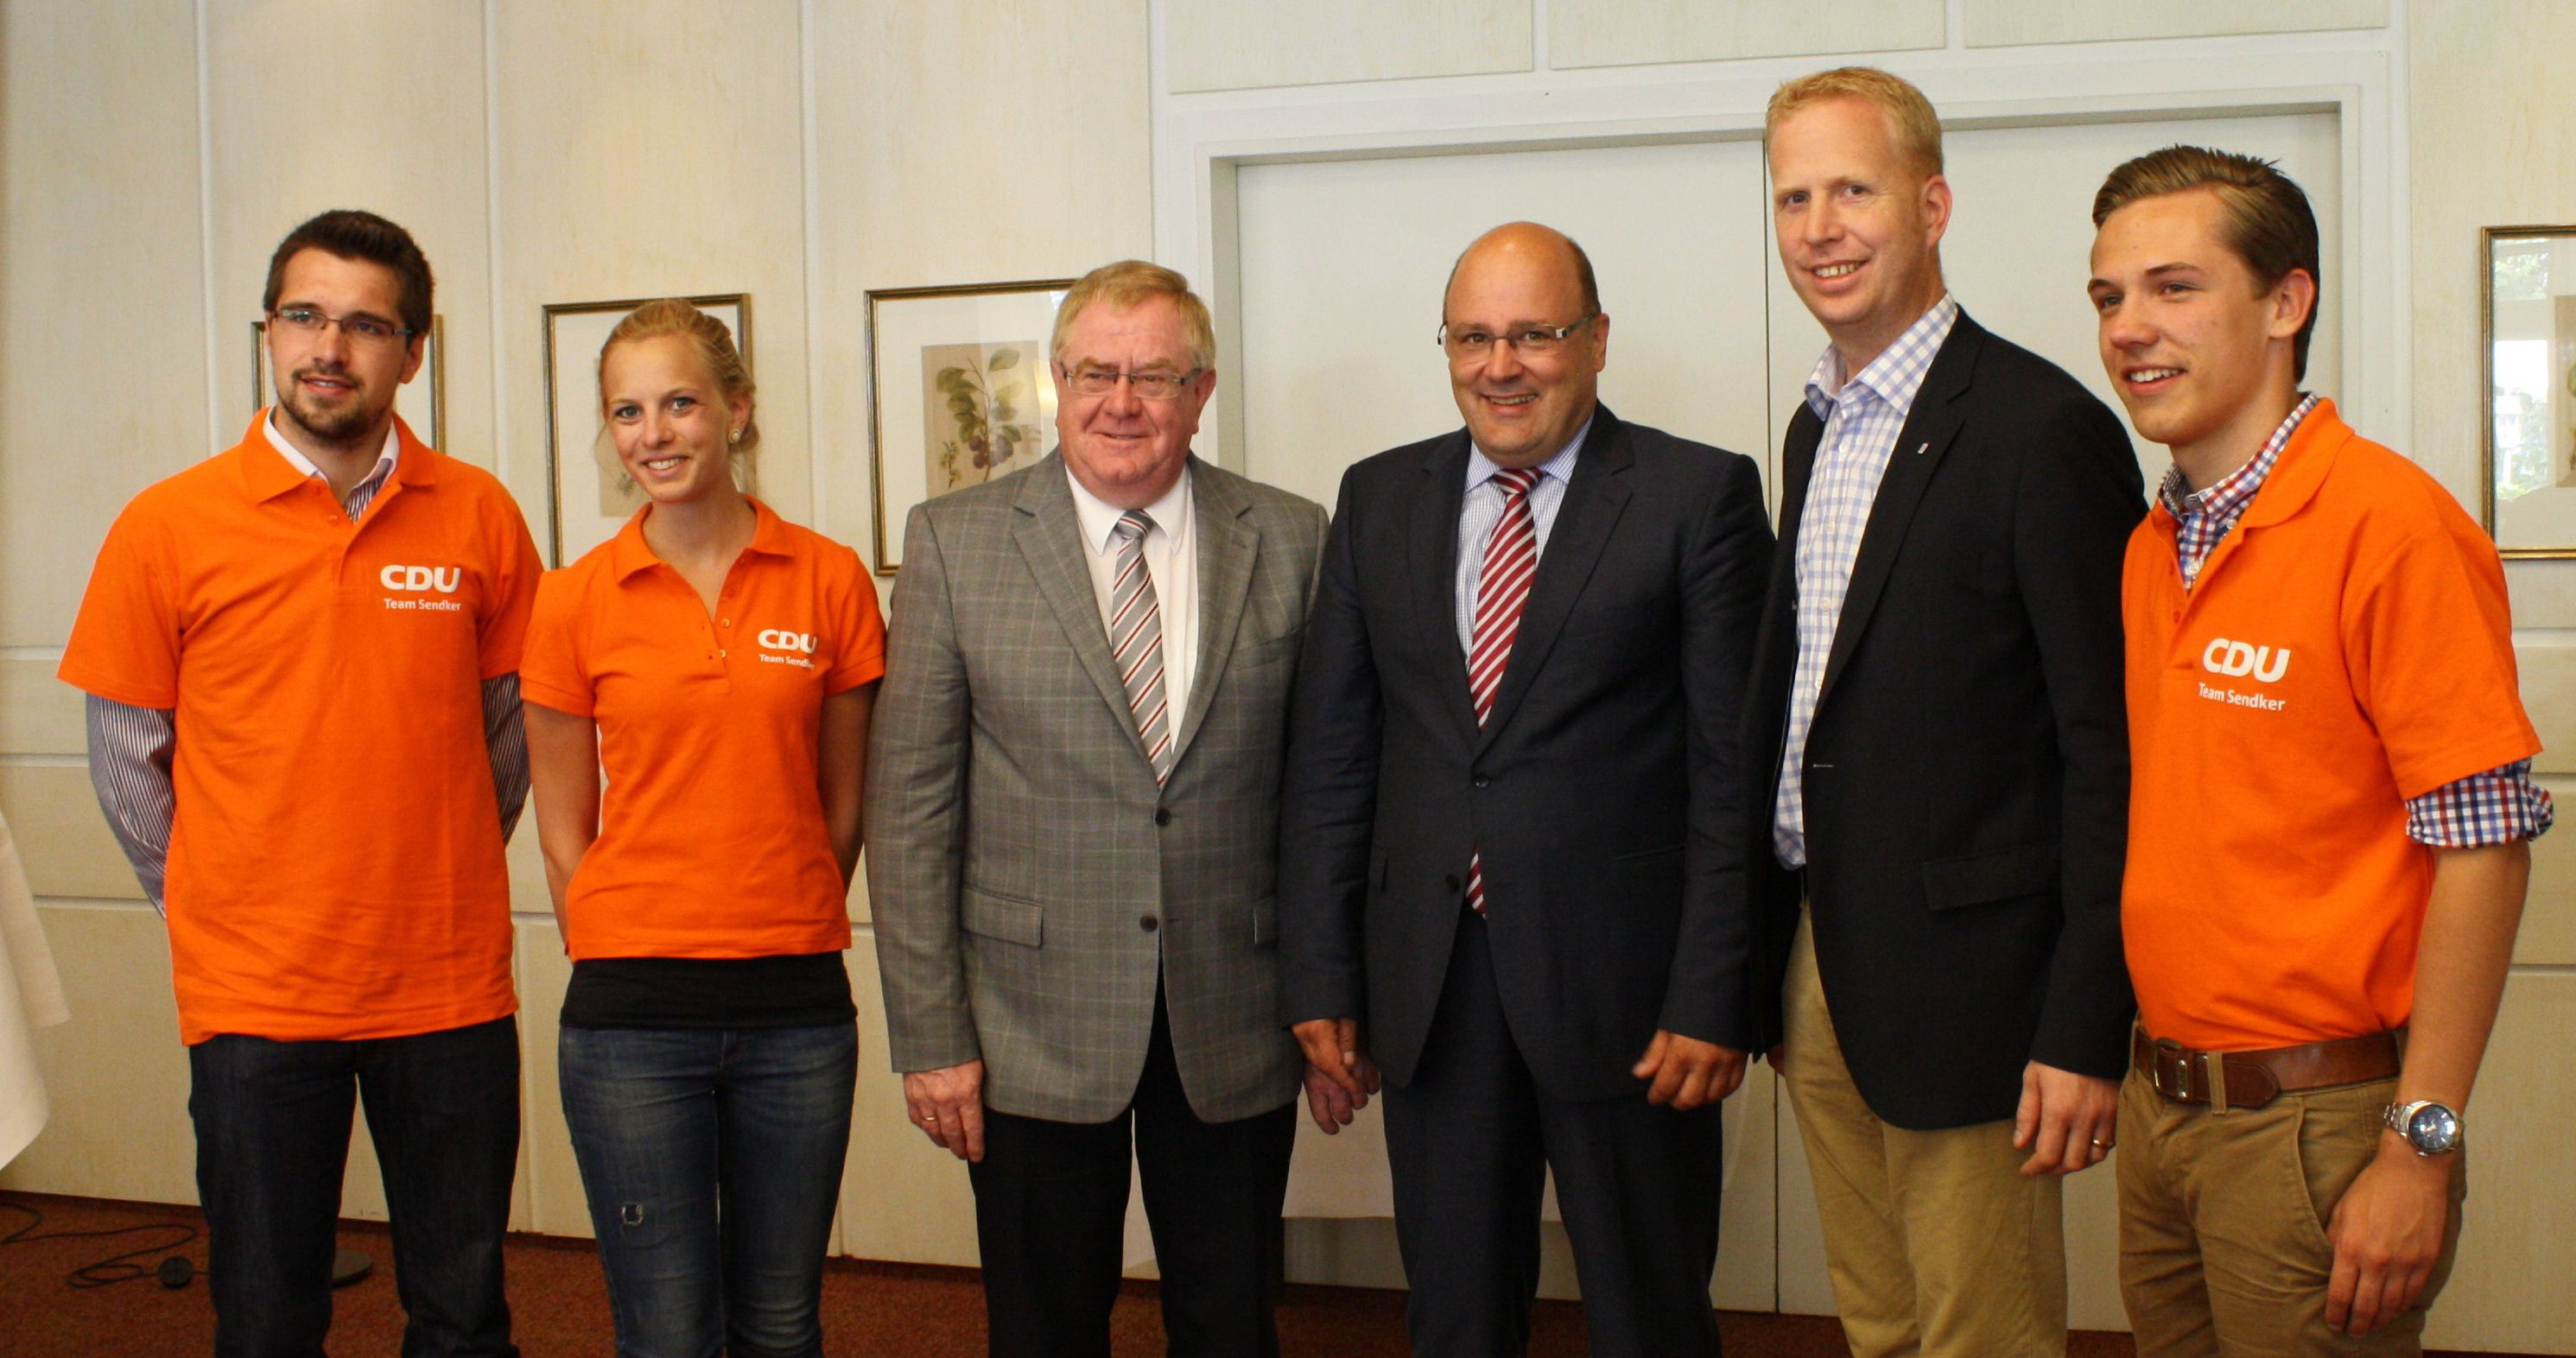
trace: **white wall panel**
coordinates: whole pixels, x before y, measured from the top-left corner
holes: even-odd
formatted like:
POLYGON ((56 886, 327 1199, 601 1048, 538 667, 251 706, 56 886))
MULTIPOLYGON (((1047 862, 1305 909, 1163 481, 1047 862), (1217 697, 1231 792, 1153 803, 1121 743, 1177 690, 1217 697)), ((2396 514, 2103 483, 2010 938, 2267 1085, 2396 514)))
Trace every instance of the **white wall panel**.
POLYGON ((1173 93, 1520 71, 1532 69, 1532 25, 1530 0, 1313 0, 1300 4, 1279 4, 1266 0, 1167 0, 1163 7, 1169 88, 1173 93))
POLYGON ((841 1250, 861 1258, 965 1266, 978 1263, 973 1197, 964 1163, 931 1142, 909 1122, 899 1077, 889 1069, 885 1018, 872 935, 860 934, 846 958, 859 1019, 858 1085, 848 1159, 843 1176, 840 1214, 841 1250))
POLYGON ((1860 0, 1835 6, 1829 16, 1807 0, 1736 0, 1722 5, 1696 0, 1551 0, 1549 7, 1549 64, 1553 69, 1939 48, 1945 41, 1946 7, 1942 0, 1860 0))
MULTIPOLYGON (((35 1031, 34 1045, 51 1106, 51 1119, 35 1141, 0 1173, 0 1188, 167 1203, 196 1203, 195 1143, 186 1105, 189 1086, 187 1054, 179 1040, 164 926, 157 914, 144 907, 42 906, 38 914, 59 971, 71 1017, 65 1024, 35 1031)), ((34 838, 12 813, 12 829, 23 848, 34 838)))
MULTIPOLYGON (((813 406, 817 525, 875 560, 869 437, 867 290, 1075 276, 1099 264, 1152 252, 1145 0, 1094 0, 1074 6, 1019 0, 968 7, 874 1, 813 8, 810 283, 813 301, 813 406)), ((888 535, 901 533, 900 506, 888 535)))
MULTIPOLYGON (((253 350, 251 343, 270 255, 288 230, 321 210, 349 207, 371 210, 404 226, 421 245, 435 275, 434 309, 444 320, 446 394, 442 449, 492 467, 491 314, 482 9, 475 5, 406 3, 402 0, 262 0, 205 6, 215 364, 225 439, 236 437, 252 415, 253 350)), ((426 366, 414 384, 432 380, 426 366)))
POLYGON ((117 511, 134 492, 209 452, 198 142, 195 10, 183 0, 105 0, 97 5, 10 0, 0 8, 0 353, 0 587, 0 646, 58 646, 65 640, 95 553, 117 511))
POLYGON ((2517 636, 2516 660, 2525 710, 2539 735, 2545 750, 2534 761, 2536 771, 2560 774, 2576 772, 2576 634, 2523 632, 2517 636))
POLYGON ((80 692, 54 678, 57 658, 0 659, 0 754, 79 755, 85 753, 84 700, 80 692))
POLYGON ((2563 1172, 2570 1125, 2576 1125, 2576 1079, 2570 1078, 2566 1035, 2576 1031, 2576 975, 2517 973, 2507 988, 2471 1106, 2465 1110, 2470 1177, 2462 1238, 2452 1277, 2430 1315, 2424 1338, 2428 1347, 2534 1354, 2576 1352, 2576 1291, 2565 1284, 2576 1275, 2576 1236, 2567 1226, 2576 1216, 2576 1179, 2563 1172))
POLYGON ((81 764, 0 766, 0 815, 6 816, 23 857, 30 888, 38 897, 68 897, 97 900, 143 900, 141 889, 99 811, 86 766, 81 764))
MULTIPOLYGON (((2532 844, 2532 869, 2514 959, 2517 964, 2576 966, 2576 869, 2576 834, 2555 829, 2532 844)), ((2538 780, 2554 798, 2564 825, 2576 824, 2576 779, 2555 776, 2538 780)))
MULTIPOLYGON (((542 309, 545 304, 748 291, 753 298, 752 362, 759 389, 762 494, 790 520, 808 518, 810 490, 805 324, 800 19, 794 0, 707 6, 680 0, 638 0, 609 9, 570 5, 503 5, 492 10, 499 300, 494 332, 500 370, 504 475, 547 546, 546 397, 541 355, 542 309)), ((596 430, 596 391, 582 393, 581 416, 596 430)))
POLYGON ((2390 21, 2390 0, 2270 0, 2258 5, 2236 0, 2170 0, 2154 5, 2075 5, 2053 0, 1962 0, 1966 42, 1971 47, 1996 47, 2028 44, 2278 33, 2383 27, 2390 21))

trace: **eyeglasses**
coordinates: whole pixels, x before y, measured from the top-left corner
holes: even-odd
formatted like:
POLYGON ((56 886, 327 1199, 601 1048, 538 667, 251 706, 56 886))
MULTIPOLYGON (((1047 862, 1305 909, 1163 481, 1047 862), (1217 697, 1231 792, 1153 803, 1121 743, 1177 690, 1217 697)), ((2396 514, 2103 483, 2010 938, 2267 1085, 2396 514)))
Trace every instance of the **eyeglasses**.
POLYGON ((384 344, 407 338, 418 332, 372 316, 364 315, 333 317, 314 308, 293 307, 271 312, 272 320, 307 338, 318 337, 331 325, 338 325, 344 335, 357 342, 372 344, 384 344))
POLYGON ((1067 385, 1074 394, 1086 397, 1100 397, 1112 394, 1123 379, 1136 397, 1142 400, 1160 402, 1177 399, 1190 384, 1206 370, 1202 367, 1182 374, 1125 372, 1115 369, 1085 365, 1079 368, 1062 369, 1067 385))
POLYGON ((1600 313, 1590 313, 1569 324, 1558 326, 1529 326, 1499 334, 1476 328, 1455 329, 1444 323, 1437 333, 1437 341, 1453 360, 1480 360, 1490 355, 1497 343, 1508 343, 1523 357, 1546 356, 1560 349, 1574 333, 1598 318, 1600 313))

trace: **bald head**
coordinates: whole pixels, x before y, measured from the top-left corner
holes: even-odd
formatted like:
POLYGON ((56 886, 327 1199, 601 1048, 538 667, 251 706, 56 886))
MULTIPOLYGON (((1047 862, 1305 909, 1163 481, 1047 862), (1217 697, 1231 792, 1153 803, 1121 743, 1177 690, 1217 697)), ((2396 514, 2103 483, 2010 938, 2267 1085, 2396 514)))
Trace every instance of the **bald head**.
POLYGON ((1460 270, 1481 253, 1509 254, 1540 267, 1570 268, 1586 315, 1601 310, 1594 273, 1588 257, 1578 243, 1563 233, 1540 224, 1524 221, 1504 224, 1481 235, 1457 258, 1444 291, 1444 304, 1454 292, 1460 270))

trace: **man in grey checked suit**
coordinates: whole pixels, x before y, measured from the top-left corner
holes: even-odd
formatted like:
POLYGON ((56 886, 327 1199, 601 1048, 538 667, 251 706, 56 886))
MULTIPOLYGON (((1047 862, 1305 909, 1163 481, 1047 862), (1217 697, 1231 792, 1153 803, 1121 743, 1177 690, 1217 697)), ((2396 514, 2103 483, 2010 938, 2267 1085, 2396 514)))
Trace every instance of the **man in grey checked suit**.
POLYGON ((1172 1354, 1275 1355, 1274 1280, 1301 1056, 1278 1020, 1274 854, 1285 710, 1326 520, 1319 506, 1196 460, 1188 447, 1216 379, 1208 311, 1177 273, 1131 260, 1093 271, 1064 298, 1052 341, 1059 450, 1031 469, 930 501, 911 512, 868 768, 867 858, 892 1052, 916 1126, 971 1164, 994 1355, 1102 1355, 1120 1270, 1132 1138, 1163 1278, 1163 1311, 1172 1354))

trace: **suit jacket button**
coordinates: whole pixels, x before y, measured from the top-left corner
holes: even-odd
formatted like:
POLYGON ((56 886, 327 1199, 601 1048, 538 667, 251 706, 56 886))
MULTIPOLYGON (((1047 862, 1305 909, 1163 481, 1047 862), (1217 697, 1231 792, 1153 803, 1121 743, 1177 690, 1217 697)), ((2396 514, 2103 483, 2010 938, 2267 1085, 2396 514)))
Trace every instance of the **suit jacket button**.
POLYGON ((1154 823, 1159 826, 1167 825, 1171 822, 1172 814, 1168 808, 1157 808, 1154 814, 1154 823))
POLYGON ((1139 924, 1141 929, 1146 932, 1155 932, 1159 927, 1159 919, 1151 914, 1140 917, 1139 924))
POLYGON ((1448 875, 1443 878, 1445 888, 1451 895, 1460 892, 1462 885, 1460 879, 1454 875, 1448 875))

